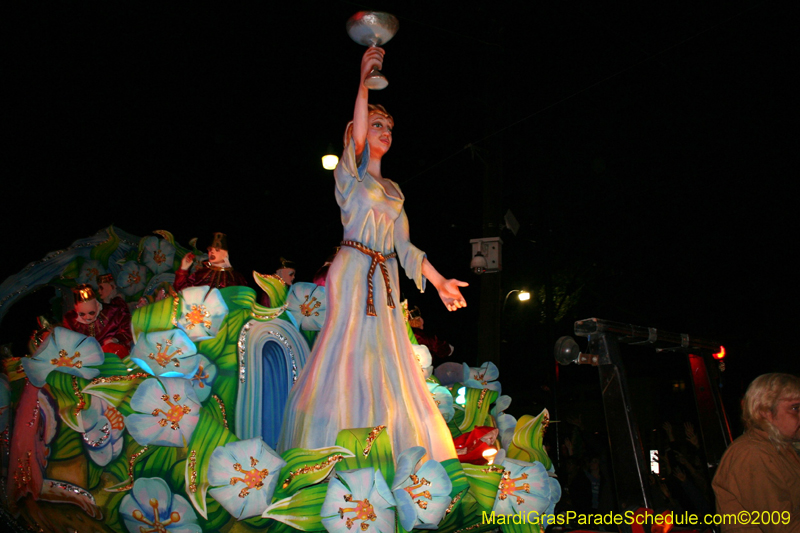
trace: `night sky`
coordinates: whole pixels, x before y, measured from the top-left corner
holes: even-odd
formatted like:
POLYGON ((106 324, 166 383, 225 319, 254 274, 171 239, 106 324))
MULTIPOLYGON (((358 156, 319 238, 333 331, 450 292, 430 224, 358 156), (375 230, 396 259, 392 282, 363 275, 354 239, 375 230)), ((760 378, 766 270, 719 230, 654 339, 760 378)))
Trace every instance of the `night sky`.
MULTIPOLYGON (((551 329, 540 325, 542 308, 510 300, 505 310, 501 375, 506 394, 523 399, 519 409, 549 402, 527 390, 552 380, 552 344, 559 335, 571 333, 573 320, 592 316, 719 340, 728 349, 727 398, 732 404, 752 377, 767 371, 798 372, 796 287, 792 255, 797 245, 794 180, 797 139, 791 119, 797 96, 789 94, 798 62, 786 3, 751 0, 704 2, 532 2, 347 2, 294 2, 292 6, 118 2, 18 3, 5 24, 13 28, 5 52, 7 161, 2 188, 5 253, 0 280, 17 272, 28 263, 112 224, 137 236, 168 229, 184 245, 194 236, 204 248, 214 230, 228 233, 232 263, 237 270, 271 272, 281 254, 299 263, 298 280, 307 281, 342 238, 331 173, 321 168, 320 159, 330 145, 340 152, 344 126, 352 115, 362 48, 347 36, 344 22, 356 11, 368 9, 391 11, 401 20, 398 35, 385 46, 388 89, 371 93, 371 101, 384 104, 395 117, 394 143, 382 171, 404 189, 413 240, 443 274, 469 281, 468 309, 448 315, 432 289, 421 296, 410 283, 402 287, 405 296, 423 309, 427 327, 456 346, 455 359, 475 364, 481 280, 469 271, 470 240, 484 234, 484 182, 491 179, 501 214, 510 209, 522 225, 516 236, 504 228, 502 290, 541 287, 546 276, 580 282, 580 298, 551 329)), ((632 373, 658 374, 658 357, 645 349, 631 366, 632 373)))

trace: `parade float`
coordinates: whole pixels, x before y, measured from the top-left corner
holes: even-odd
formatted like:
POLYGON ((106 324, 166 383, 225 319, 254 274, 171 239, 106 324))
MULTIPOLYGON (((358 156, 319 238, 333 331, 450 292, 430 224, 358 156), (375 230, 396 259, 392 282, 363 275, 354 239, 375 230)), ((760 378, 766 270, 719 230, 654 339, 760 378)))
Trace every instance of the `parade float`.
POLYGON ((0 319, 14 312, 14 305, 36 291, 52 292, 51 306, 36 313, 46 317, 34 333, 27 353, 4 353, 0 395, 3 520, 20 531, 141 532, 352 531, 397 532, 435 529, 439 531, 541 531, 551 518, 561 490, 541 441, 549 421, 547 411, 517 420, 504 412, 512 400, 502 394, 496 366, 465 367, 455 383, 442 384, 431 374, 430 356, 407 331, 427 386, 453 437, 459 458, 439 462, 428 457, 425 448, 392 449, 391 426, 349 428, 340 432, 330 447, 276 451, 289 391, 304 367, 326 316, 325 287, 309 283, 285 284, 278 276, 254 274, 256 284, 269 295, 270 307, 258 304, 255 289, 246 286, 173 288, 175 273, 188 253, 195 256, 191 271, 202 269, 203 251, 181 245, 166 231, 139 238, 111 226, 27 266, 0 286, 0 319), (63 327, 64 316, 78 302, 73 289, 112 279, 130 310, 130 350, 63 327))

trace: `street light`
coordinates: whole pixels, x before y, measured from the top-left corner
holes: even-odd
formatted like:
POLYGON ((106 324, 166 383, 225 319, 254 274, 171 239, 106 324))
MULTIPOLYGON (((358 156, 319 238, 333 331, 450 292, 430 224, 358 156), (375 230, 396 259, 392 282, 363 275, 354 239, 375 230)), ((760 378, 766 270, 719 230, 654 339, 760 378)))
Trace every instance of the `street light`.
POLYGON ((334 155, 334 149, 332 145, 333 144, 329 144, 328 149, 326 153, 322 158, 322 162, 323 168, 327 170, 331 170, 335 169, 338 163, 338 156, 334 155))
POLYGON ((507 302, 510 295, 514 293, 519 293, 517 298, 521 301, 526 301, 530 300, 531 296, 530 292, 525 290, 513 289, 508 292, 505 297, 502 309, 504 311, 507 302))

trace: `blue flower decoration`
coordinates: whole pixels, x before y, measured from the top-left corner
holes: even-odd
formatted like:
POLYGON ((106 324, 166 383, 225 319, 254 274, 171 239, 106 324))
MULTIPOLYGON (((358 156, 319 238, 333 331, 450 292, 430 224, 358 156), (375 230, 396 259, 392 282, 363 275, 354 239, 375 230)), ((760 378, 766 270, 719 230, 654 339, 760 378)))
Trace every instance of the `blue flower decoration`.
POLYGON ((529 463, 505 458, 502 465, 505 469, 502 475, 493 507, 493 511, 498 515, 528 515, 532 516, 544 514, 551 506, 551 479, 543 464, 539 462, 529 463))
POLYGON ((431 354, 427 346, 423 345, 412 345, 412 348, 414 355, 420 366, 424 378, 427 379, 432 375, 433 371, 431 354))
POLYGON ((261 515, 271 500, 282 469, 287 463, 259 437, 230 443, 215 449, 209 461, 208 478, 211 488, 208 492, 216 500, 233 516, 240 520, 261 515))
POLYGON ((130 296, 138 293, 145 288, 147 272, 145 266, 133 261, 126 261, 123 265, 119 273, 116 278, 116 282, 117 286, 125 295, 130 296))
POLYGON ((426 381, 427 386, 439 410, 446 422, 449 422, 453 417, 455 413, 454 399, 450 390, 436 382, 426 381))
POLYGON ((189 380, 180 378, 163 378, 159 379, 148 379, 139 385, 130 402, 130 407, 138 413, 125 417, 125 423, 130 434, 139 444, 182 447, 188 442, 199 421, 200 403, 189 380))
POLYGON ((198 518, 194 510, 186 499, 180 495, 172 493, 165 481, 160 478, 139 478, 134 483, 130 494, 125 495, 120 503, 119 512, 127 530, 131 533, 152 532, 175 533, 202 533, 202 529, 198 523, 198 518))
POLYGON ((450 503, 450 493, 452 489, 452 483, 444 467, 438 462, 434 460, 428 460, 414 473, 414 468, 425 453, 425 449, 421 447, 414 447, 404 451, 398 458, 396 474, 392 490, 397 506, 397 512, 400 523, 406 531, 410 531, 415 528, 424 529, 435 529, 443 518, 446 510, 450 503))
POLYGON ((339 472, 338 477, 330 480, 325 499, 321 508, 322 524, 329 533, 352 533, 354 526, 356 531, 369 529, 372 533, 395 533, 395 513, 393 508, 396 504, 387 484, 380 472, 369 467, 356 470, 339 472))
POLYGON ((172 268, 175 256, 176 248, 172 244, 165 240, 154 236, 149 236, 142 239, 142 251, 140 257, 141 262, 155 274, 160 274, 168 271, 172 268))
POLYGON ((191 378, 192 386, 200 401, 203 402, 210 396, 213 384, 217 375, 217 367, 207 358, 201 354, 200 356, 200 363, 197 370, 191 378))
POLYGON ((131 359, 140 367, 147 372, 158 377, 181 377, 189 380, 196 372, 200 363, 200 356, 197 352, 196 346, 182 330, 174 330, 158 331, 140 335, 131 354, 131 359))
POLYGON ((98 341, 93 337, 89 337, 62 327, 56 327, 31 358, 21 358, 21 363, 30 382, 37 387, 42 387, 46 382, 47 376, 53 371, 58 371, 86 379, 91 379, 99 375, 99 370, 95 368, 89 368, 103 363, 105 359, 102 349, 98 341))
POLYGON ((498 392, 499 395, 501 391, 501 384, 497 380, 499 376, 499 370, 492 362, 487 362, 479 367, 470 367, 465 363, 463 364, 464 372, 464 385, 469 388, 483 389, 486 388, 498 392))
POLYGON ((123 449, 123 434, 125 427, 124 418, 117 409, 101 398, 95 397, 92 401, 90 407, 82 411, 83 437, 84 447, 93 461, 100 466, 105 466, 118 457, 123 449))
POLYGON ((554 466, 548 472, 549 476, 550 491, 550 504, 545 512, 546 516, 546 520, 543 520, 542 529, 553 523, 555 514, 555 506, 560 500, 562 493, 562 489, 560 483, 554 475, 554 466))
POLYGON ((219 290, 208 286, 198 286, 184 289, 181 293, 182 299, 180 314, 177 320, 177 326, 186 332, 193 341, 200 341, 214 338, 218 332, 221 325, 228 313, 228 308, 219 290))
POLYGON ((502 395, 496 400, 495 404, 490 413, 494 418, 499 432, 499 436, 502 447, 507 451, 509 445, 512 441, 517 422, 516 418, 503 412, 510 406, 511 400, 510 396, 502 395))
POLYGON ((326 302, 325 287, 306 282, 297 282, 291 286, 286 300, 287 310, 295 320, 300 329, 308 331, 320 331, 326 315, 326 302))
POLYGON ((87 260, 84 261, 76 281, 79 284, 89 284, 96 289, 98 288, 97 277, 107 272, 99 260, 87 260))

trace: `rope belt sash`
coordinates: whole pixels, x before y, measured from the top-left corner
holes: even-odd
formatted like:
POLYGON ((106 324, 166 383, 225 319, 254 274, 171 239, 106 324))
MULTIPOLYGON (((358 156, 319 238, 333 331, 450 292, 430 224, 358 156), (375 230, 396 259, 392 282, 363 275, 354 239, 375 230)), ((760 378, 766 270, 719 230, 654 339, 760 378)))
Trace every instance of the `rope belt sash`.
POLYGON ((367 316, 377 316, 374 305, 373 292, 373 283, 372 279, 377 265, 380 265, 385 284, 387 296, 387 304, 389 308, 394 309, 395 305, 393 301, 388 270, 385 264, 385 260, 397 257, 396 251, 386 255, 371 249, 356 241, 343 240, 340 245, 353 248, 371 257, 371 262, 368 273, 367 282, 368 287, 367 300, 367 316))

